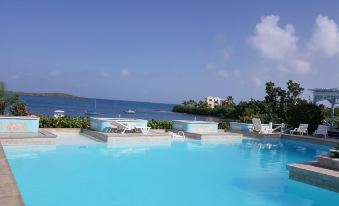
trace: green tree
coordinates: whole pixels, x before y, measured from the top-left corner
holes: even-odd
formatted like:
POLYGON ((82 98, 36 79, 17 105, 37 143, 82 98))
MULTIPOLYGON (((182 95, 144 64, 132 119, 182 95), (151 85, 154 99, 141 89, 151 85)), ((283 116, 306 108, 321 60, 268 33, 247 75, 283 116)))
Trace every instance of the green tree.
POLYGON ((300 96, 304 90, 305 89, 301 87, 300 84, 296 83, 291 80, 290 79, 287 83, 287 90, 288 88, 287 95, 288 101, 289 103, 294 105, 298 103, 299 100, 300 102, 300 96))
POLYGON ((19 99, 17 95, 12 96, 8 96, 6 93, 6 86, 4 82, 0 82, 0 115, 4 115, 4 113, 7 107, 19 101, 19 99))

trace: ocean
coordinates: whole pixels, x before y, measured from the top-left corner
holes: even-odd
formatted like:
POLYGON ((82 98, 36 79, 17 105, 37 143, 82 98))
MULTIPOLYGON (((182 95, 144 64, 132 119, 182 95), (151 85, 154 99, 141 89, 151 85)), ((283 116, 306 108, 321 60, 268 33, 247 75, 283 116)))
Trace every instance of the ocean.
MULTIPOLYGON (((96 109, 99 114, 97 117, 109 117, 134 118, 164 120, 195 120, 216 121, 219 119, 212 117, 200 116, 171 112, 174 105, 173 104, 155 103, 128 101, 117 100, 97 99, 96 102, 96 109), (123 111, 129 110, 129 108, 137 112, 134 114, 128 114, 123 111)), ((20 96, 20 99, 24 101, 34 114, 39 114, 45 116, 53 116, 55 110, 61 110, 65 111, 65 115, 76 117, 79 116, 84 117, 87 110, 93 110, 95 100, 90 98, 69 98, 55 97, 33 96, 20 96)))

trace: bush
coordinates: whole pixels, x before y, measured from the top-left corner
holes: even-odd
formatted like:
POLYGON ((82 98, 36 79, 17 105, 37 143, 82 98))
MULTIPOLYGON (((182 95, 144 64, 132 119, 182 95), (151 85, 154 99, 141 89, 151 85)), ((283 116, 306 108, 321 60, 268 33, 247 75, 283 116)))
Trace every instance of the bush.
POLYGON ((225 121, 222 121, 218 123, 218 129, 225 129, 223 130, 228 129, 229 129, 230 125, 229 126, 229 122, 225 121))
POLYGON ((314 132, 325 117, 325 110, 324 106, 319 106, 312 103, 310 103, 306 101, 302 101, 300 102, 294 106, 289 108, 287 112, 287 116, 286 123, 289 124, 294 127, 298 127, 300 123, 305 123, 309 124, 308 130, 310 134, 314 132))
POLYGON ((90 125, 88 117, 70 117, 68 116, 56 118, 52 117, 46 117, 40 116, 40 128, 85 128, 83 129, 89 128, 90 125))
POLYGON ((148 121, 148 127, 151 127, 153 129, 172 129, 173 122, 171 121, 161 120, 157 121, 157 120, 152 119, 148 121))
POLYGON ((14 103, 11 105, 9 110, 11 115, 16 116, 27 116, 32 114, 30 110, 27 108, 25 103, 20 101, 15 103, 14 103))

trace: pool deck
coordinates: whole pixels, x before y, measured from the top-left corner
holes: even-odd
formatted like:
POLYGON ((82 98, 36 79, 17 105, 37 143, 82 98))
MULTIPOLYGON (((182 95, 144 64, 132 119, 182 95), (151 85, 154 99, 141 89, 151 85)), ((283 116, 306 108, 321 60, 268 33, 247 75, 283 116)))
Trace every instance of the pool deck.
MULTIPOLYGON (((139 133, 127 133, 123 134, 117 133, 107 133, 95 131, 87 129, 82 129, 81 133, 87 136, 93 137, 103 142, 109 143, 109 144, 122 141, 171 141, 173 136, 168 132, 178 132, 174 130, 153 129, 146 135, 139 133)), ((223 139, 231 137, 242 138, 243 134, 229 132, 225 132, 221 130, 217 133, 206 133, 200 134, 196 133, 184 132, 186 138, 196 140, 214 140, 223 139)))
POLYGON ((57 136, 54 134, 45 129, 39 129, 39 133, 0 133, 0 143, 4 144, 55 144, 57 136))
POLYGON ((8 161, 6 157, 1 142, 0 144, 0 205, 5 206, 23 206, 25 205, 22 197, 20 192, 18 188, 14 177, 11 169, 10 168, 8 161))
POLYGON ((335 138, 327 137, 328 138, 321 137, 309 136, 304 135, 288 134, 282 133, 284 134, 278 133, 268 134, 248 133, 239 131, 235 131, 229 130, 233 133, 243 134, 243 135, 248 137, 263 138, 269 138, 286 139, 305 142, 316 144, 317 144, 334 147, 335 146, 339 143, 339 139, 335 138))

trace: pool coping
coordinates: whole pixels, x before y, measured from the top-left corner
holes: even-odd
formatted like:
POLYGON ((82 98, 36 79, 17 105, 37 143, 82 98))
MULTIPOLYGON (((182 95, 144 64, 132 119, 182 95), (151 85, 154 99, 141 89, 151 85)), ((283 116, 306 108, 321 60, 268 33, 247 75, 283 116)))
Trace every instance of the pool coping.
POLYGON ((45 129, 39 129, 39 133, 1 133, 0 136, 0 143, 5 144, 3 145, 12 144, 56 144, 56 137, 58 136, 49 131, 45 129))
POLYGON ((0 143, 0 201, 3 205, 8 206, 24 206, 25 204, 23 200, 22 196, 16 182, 15 178, 9 165, 9 163, 7 159, 1 142, 0 143))
POLYGON ((313 162, 294 163, 290 164, 287 165, 287 169, 289 170, 289 178, 298 181, 308 184, 309 184, 329 190, 339 193, 339 171, 319 166, 319 163, 315 161, 311 161, 313 162))
POLYGON ((281 137, 282 139, 286 139, 299 141, 322 145, 334 147, 335 146, 339 143, 339 139, 331 138, 321 138, 312 136, 300 135, 282 134, 281 137))
POLYGON ((311 136, 301 135, 292 134, 280 133, 267 134, 249 133, 240 131, 230 130, 229 131, 233 133, 237 133, 242 134, 247 137, 260 138, 270 138, 285 139, 299 141, 304 142, 321 145, 329 146, 334 147, 335 145, 339 143, 339 139, 328 137, 327 138, 311 136))

